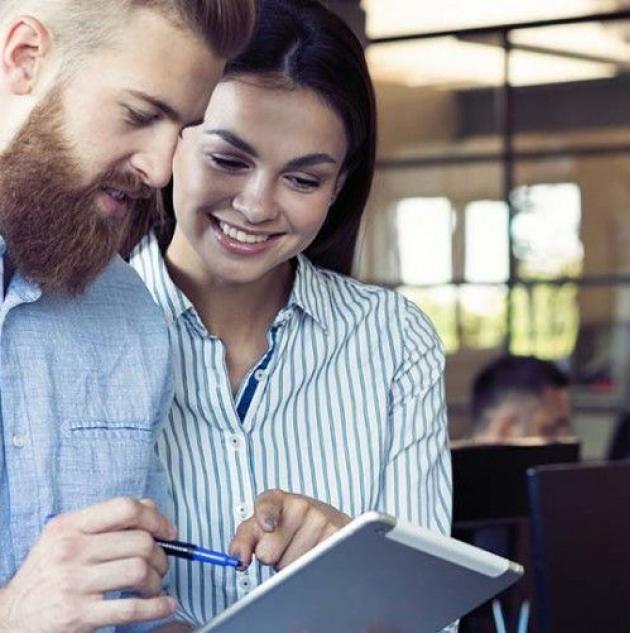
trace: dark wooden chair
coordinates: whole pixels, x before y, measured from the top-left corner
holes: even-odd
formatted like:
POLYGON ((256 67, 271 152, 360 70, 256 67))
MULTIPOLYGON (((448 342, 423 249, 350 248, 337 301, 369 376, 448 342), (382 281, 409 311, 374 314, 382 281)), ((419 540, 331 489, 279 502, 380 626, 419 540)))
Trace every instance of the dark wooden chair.
POLYGON ((602 631, 629 631, 628 616, 630 604, 630 461, 613 463, 549 466, 531 469, 528 473, 531 519, 532 552, 534 561, 539 628, 542 633, 590 633, 602 631))
MULTIPOLYGON (((534 580, 529 548, 529 504, 526 473, 529 468, 543 464, 574 463, 579 460, 580 448, 576 441, 568 441, 549 443, 528 440, 510 444, 485 445, 465 444, 454 447, 452 451, 454 493, 453 498, 453 536, 523 564, 526 572, 523 580, 500 597, 507 619, 513 622, 517 619, 522 603, 526 600, 534 602, 534 580)), ((493 617, 489 602, 463 618, 460 624, 460 633, 484 633, 495 630, 493 617)), ((535 612, 529 631, 535 631, 537 617, 535 612)))

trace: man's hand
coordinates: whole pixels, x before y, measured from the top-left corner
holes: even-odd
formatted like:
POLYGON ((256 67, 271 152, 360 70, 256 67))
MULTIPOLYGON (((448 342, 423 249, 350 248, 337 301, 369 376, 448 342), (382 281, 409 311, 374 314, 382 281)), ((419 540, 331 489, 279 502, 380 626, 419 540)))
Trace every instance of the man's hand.
POLYGON ((238 557, 243 565, 247 566, 251 563, 253 553, 261 563, 274 566, 278 571, 333 534, 350 521, 349 517, 331 506, 311 498, 278 490, 269 490, 260 494, 255 501, 254 515, 239 525, 229 548, 231 555, 238 557))
POLYGON ((100 627, 167 617, 176 610, 176 603, 171 597, 161 596, 161 580, 169 567, 163 550, 155 544, 154 538, 173 539, 176 535, 176 528, 156 510, 155 504, 148 500, 118 498, 58 516, 47 523, 39 539, 12 580, 0 590, 0 631, 27 633, 88 633, 100 627), (104 601, 104 591, 127 590, 138 592, 142 597, 104 601))

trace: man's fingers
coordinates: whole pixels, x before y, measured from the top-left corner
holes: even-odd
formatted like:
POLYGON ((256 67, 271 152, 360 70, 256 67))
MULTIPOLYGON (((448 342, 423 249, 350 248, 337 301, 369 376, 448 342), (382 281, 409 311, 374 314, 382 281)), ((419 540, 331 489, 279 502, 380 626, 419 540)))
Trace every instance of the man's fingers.
POLYGON ((152 536, 147 532, 139 530, 124 530, 124 531, 93 535, 89 536, 90 551, 86 562, 99 563, 136 557, 140 557, 148 561, 158 574, 163 575, 168 571, 168 562, 163 549, 156 544, 152 536))
POLYGON ((151 597, 160 595, 162 588, 162 578, 146 560, 141 558, 132 558, 123 560, 112 561, 92 566, 83 573, 81 583, 83 593, 102 593, 115 590, 130 590, 139 592, 142 596, 151 597))
POLYGON ((174 613, 177 608, 177 602, 171 597, 166 595, 148 599, 136 598, 130 598, 114 600, 100 600, 92 602, 89 606, 87 615, 90 625, 95 628, 106 626, 122 625, 128 622, 134 622, 166 618, 174 613))
POLYGON ((117 531, 128 529, 139 529, 147 531, 157 538, 169 540, 176 537, 177 531, 174 525, 154 508, 147 505, 135 499, 122 497, 113 499, 59 516, 49 524, 59 529, 70 526, 83 532, 89 534, 117 531))
POLYGON ((161 577, 165 576, 168 571, 169 567, 169 563, 165 552, 162 547, 155 545, 150 555, 147 559, 149 563, 161 577))

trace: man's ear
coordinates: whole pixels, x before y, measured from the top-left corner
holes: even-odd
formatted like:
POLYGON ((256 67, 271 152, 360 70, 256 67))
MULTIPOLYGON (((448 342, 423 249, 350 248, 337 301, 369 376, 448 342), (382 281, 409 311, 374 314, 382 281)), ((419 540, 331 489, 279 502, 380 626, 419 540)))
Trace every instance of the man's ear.
POLYGON ((2 45, 2 56, 1 60, 3 79, 8 92, 17 95, 26 95, 32 92, 40 75, 44 60, 52 45, 52 34, 39 20, 30 16, 22 16, 14 20, 6 32, 2 45))

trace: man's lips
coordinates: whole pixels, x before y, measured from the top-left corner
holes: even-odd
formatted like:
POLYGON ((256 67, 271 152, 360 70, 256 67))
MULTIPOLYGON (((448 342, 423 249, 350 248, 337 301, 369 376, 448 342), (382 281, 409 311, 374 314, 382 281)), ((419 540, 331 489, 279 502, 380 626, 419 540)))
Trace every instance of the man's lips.
POLYGON ((133 200, 150 198, 151 191, 145 188, 141 189, 133 189, 111 186, 103 186, 102 190, 115 199, 123 201, 126 198, 133 200))
POLYGON ((118 221, 122 220, 126 217, 133 200, 127 193, 117 189, 103 186, 100 190, 101 194, 99 197, 101 203, 101 207, 104 217, 118 221))

